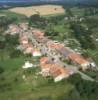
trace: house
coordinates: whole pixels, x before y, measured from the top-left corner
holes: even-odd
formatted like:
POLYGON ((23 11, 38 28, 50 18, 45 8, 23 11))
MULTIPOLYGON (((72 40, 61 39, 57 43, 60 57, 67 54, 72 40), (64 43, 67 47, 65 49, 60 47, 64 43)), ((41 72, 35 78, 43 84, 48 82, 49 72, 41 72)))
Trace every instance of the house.
POLYGON ((47 57, 42 57, 40 60, 40 64, 44 64, 49 61, 49 58, 47 57))
POLYGON ((33 64, 28 61, 26 62, 25 63, 22 67, 24 69, 30 68, 33 67, 33 64))
POLYGON ((20 27, 19 29, 18 25, 14 24, 10 24, 12 25, 9 25, 9 33, 12 35, 16 34, 20 32, 20 27))
POLYGON ((44 76, 45 77, 50 76, 50 69, 52 66, 52 64, 43 64, 39 65, 41 66, 41 72, 42 76, 44 76))
POLYGON ((53 77, 54 78, 54 82, 56 82, 60 81, 65 78, 68 78, 70 75, 69 70, 65 69, 60 66, 56 64, 54 64, 50 69, 50 73, 53 77))
POLYGON ((53 77, 55 82, 61 81, 63 79, 68 77, 73 74, 72 70, 70 70, 66 68, 64 68, 62 67, 57 64, 56 64, 47 57, 43 57, 40 59, 40 63, 41 71, 42 76, 47 77, 48 76, 52 76, 53 77))
POLYGON ((34 49, 32 53, 32 54, 34 57, 39 56, 41 56, 42 55, 40 51, 41 50, 35 49, 34 49))
POLYGON ((42 47, 41 50, 42 55, 48 54, 47 53, 48 48, 44 47, 46 46, 40 46, 42 47))
POLYGON ((75 53, 72 53, 68 55, 68 59, 72 61, 74 63, 80 66, 81 66, 82 69, 85 70, 89 67, 87 66, 90 66, 90 62, 89 62, 81 56, 75 53))
POLYGON ((43 38, 45 33, 37 29, 33 29, 32 31, 33 35, 37 36, 39 38, 43 38))
POLYGON ((54 64, 54 61, 50 58, 46 57, 42 57, 40 60, 40 64, 54 64))
POLYGON ((98 39, 95 40, 98 42, 98 39))
POLYGON ((33 50, 33 48, 32 44, 27 44, 26 47, 25 51, 24 49, 24 54, 32 54, 33 50))
POLYGON ((64 45, 60 44, 53 43, 47 46, 50 48, 55 49, 59 49, 63 47, 63 46, 64 45))
POLYGON ((27 45, 28 44, 28 40, 27 36, 23 35, 25 36, 21 36, 20 39, 20 43, 23 45, 27 45))
POLYGON ((28 23, 20 23, 19 25, 21 29, 25 31, 26 30, 28 29, 28 23))
POLYGON ((43 76, 49 76, 50 74, 50 68, 52 67, 53 63, 53 61, 47 57, 42 57, 40 60, 40 62, 41 72, 43 76))
POLYGON ((66 47, 61 47, 63 48, 58 49, 58 52, 64 56, 64 57, 68 57, 69 54, 73 52, 72 51, 66 47))

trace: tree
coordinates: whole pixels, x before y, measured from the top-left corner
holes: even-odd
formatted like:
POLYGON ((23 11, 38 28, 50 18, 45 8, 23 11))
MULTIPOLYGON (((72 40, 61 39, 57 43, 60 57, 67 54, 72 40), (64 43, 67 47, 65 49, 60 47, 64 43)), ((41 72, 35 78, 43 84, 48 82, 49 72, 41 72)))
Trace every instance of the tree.
POLYGON ((5 40, 6 44, 8 44, 10 46, 15 46, 19 44, 19 36, 17 35, 10 35, 9 34, 5 35, 6 42, 5 40))
POLYGON ((32 25, 36 27, 37 25, 37 28, 42 28, 43 29, 47 24, 47 20, 43 17, 42 17, 38 14, 34 14, 36 15, 32 15, 29 20, 29 25, 32 26, 32 25))
POLYGON ((19 50, 13 49, 10 54, 11 59, 12 58, 16 58, 22 55, 23 55, 21 51, 19 50))
POLYGON ((5 47, 5 42, 4 41, 0 41, 0 49, 4 49, 5 47))
POLYGON ((82 54, 83 57, 88 58, 90 55, 88 51, 83 51, 82 54))
POLYGON ((36 15, 32 15, 30 18, 31 21, 34 22, 38 22, 36 21, 40 20, 40 15, 38 14, 34 14, 36 15))
POLYGON ((90 30, 86 30, 85 27, 84 27, 81 25, 75 22, 71 24, 71 28, 73 31, 73 33, 75 37, 80 43, 82 48, 87 49, 89 49, 87 48, 94 50, 92 49, 96 49, 96 48, 93 38, 91 37, 92 33, 90 30))
POLYGON ((82 80, 80 75, 76 74, 73 75, 69 77, 71 78, 68 78, 68 80, 69 82, 74 84, 77 85, 78 83, 82 83, 83 80, 82 80))
POLYGON ((4 71, 4 68, 0 66, 0 73, 1 75, 4 71))
POLYGON ((41 96, 41 98, 40 96, 38 100, 51 100, 53 99, 49 96, 41 96))

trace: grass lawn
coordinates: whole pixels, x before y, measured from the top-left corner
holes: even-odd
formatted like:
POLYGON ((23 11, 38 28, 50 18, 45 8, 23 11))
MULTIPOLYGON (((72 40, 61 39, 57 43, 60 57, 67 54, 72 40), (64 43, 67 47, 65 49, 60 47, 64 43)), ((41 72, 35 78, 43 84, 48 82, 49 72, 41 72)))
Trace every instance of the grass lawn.
POLYGON ((96 34, 93 34, 95 38, 98 38, 98 28, 96 27, 91 30, 96 34))
POLYGON ((5 59, 7 60, 3 59, 0 61, 0 65, 6 70, 12 70, 20 68, 24 63, 27 59, 28 58, 22 57, 18 58, 12 59, 5 59))
MULTIPOLYGON (((51 97, 52 99, 53 100, 58 100, 57 98, 60 96, 65 94, 66 96, 69 92, 69 91, 73 90, 73 86, 67 83, 62 83, 64 84, 59 83, 55 84, 56 83, 50 84, 48 84, 44 86, 38 87, 37 86, 35 90, 34 87, 36 87, 31 84, 33 83, 20 82, 19 83, 14 85, 12 90, 6 91, 2 93, 1 91, 0 95, 0 99, 1 98, 4 100, 18 100, 16 99, 21 100, 41 100, 38 98, 47 97, 51 97), (32 89, 33 87, 33 91, 32 89)), ((44 99, 47 100, 49 99, 44 99)))
POLYGON ((67 27, 66 28, 63 24, 59 24, 54 26, 54 30, 62 34, 68 32, 69 31, 67 27))
POLYGON ((72 13, 75 15, 79 16, 83 16, 84 14, 84 9, 82 8, 83 9, 76 7, 72 8, 71 9, 72 13))

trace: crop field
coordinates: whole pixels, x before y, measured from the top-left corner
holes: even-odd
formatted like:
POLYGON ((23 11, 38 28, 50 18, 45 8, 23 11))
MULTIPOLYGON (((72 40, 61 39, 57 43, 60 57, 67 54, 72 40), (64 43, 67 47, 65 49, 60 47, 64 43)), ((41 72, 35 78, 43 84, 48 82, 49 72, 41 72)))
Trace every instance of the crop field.
POLYGON ((29 17, 34 14, 47 15, 57 14, 61 14, 65 12, 65 11, 62 6, 50 5, 42 5, 44 6, 39 6, 25 7, 19 7, 8 9, 12 12, 14 12, 20 14, 27 15, 25 16, 29 17))

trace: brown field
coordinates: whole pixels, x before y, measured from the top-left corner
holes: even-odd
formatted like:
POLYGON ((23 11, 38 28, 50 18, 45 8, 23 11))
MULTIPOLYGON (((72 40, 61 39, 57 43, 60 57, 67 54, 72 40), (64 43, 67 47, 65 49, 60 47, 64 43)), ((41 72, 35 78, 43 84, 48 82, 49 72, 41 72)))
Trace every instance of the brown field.
POLYGON ((63 6, 49 5, 42 5, 44 6, 39 6, 25 7, 19 7, 8 9, 12 12, 14 12, 20 14, 27 15, 25 16, 29 17, 34 14, 46 15, 57 14, 61 14, 65 12, 63 8, 61 7, 63 6))

